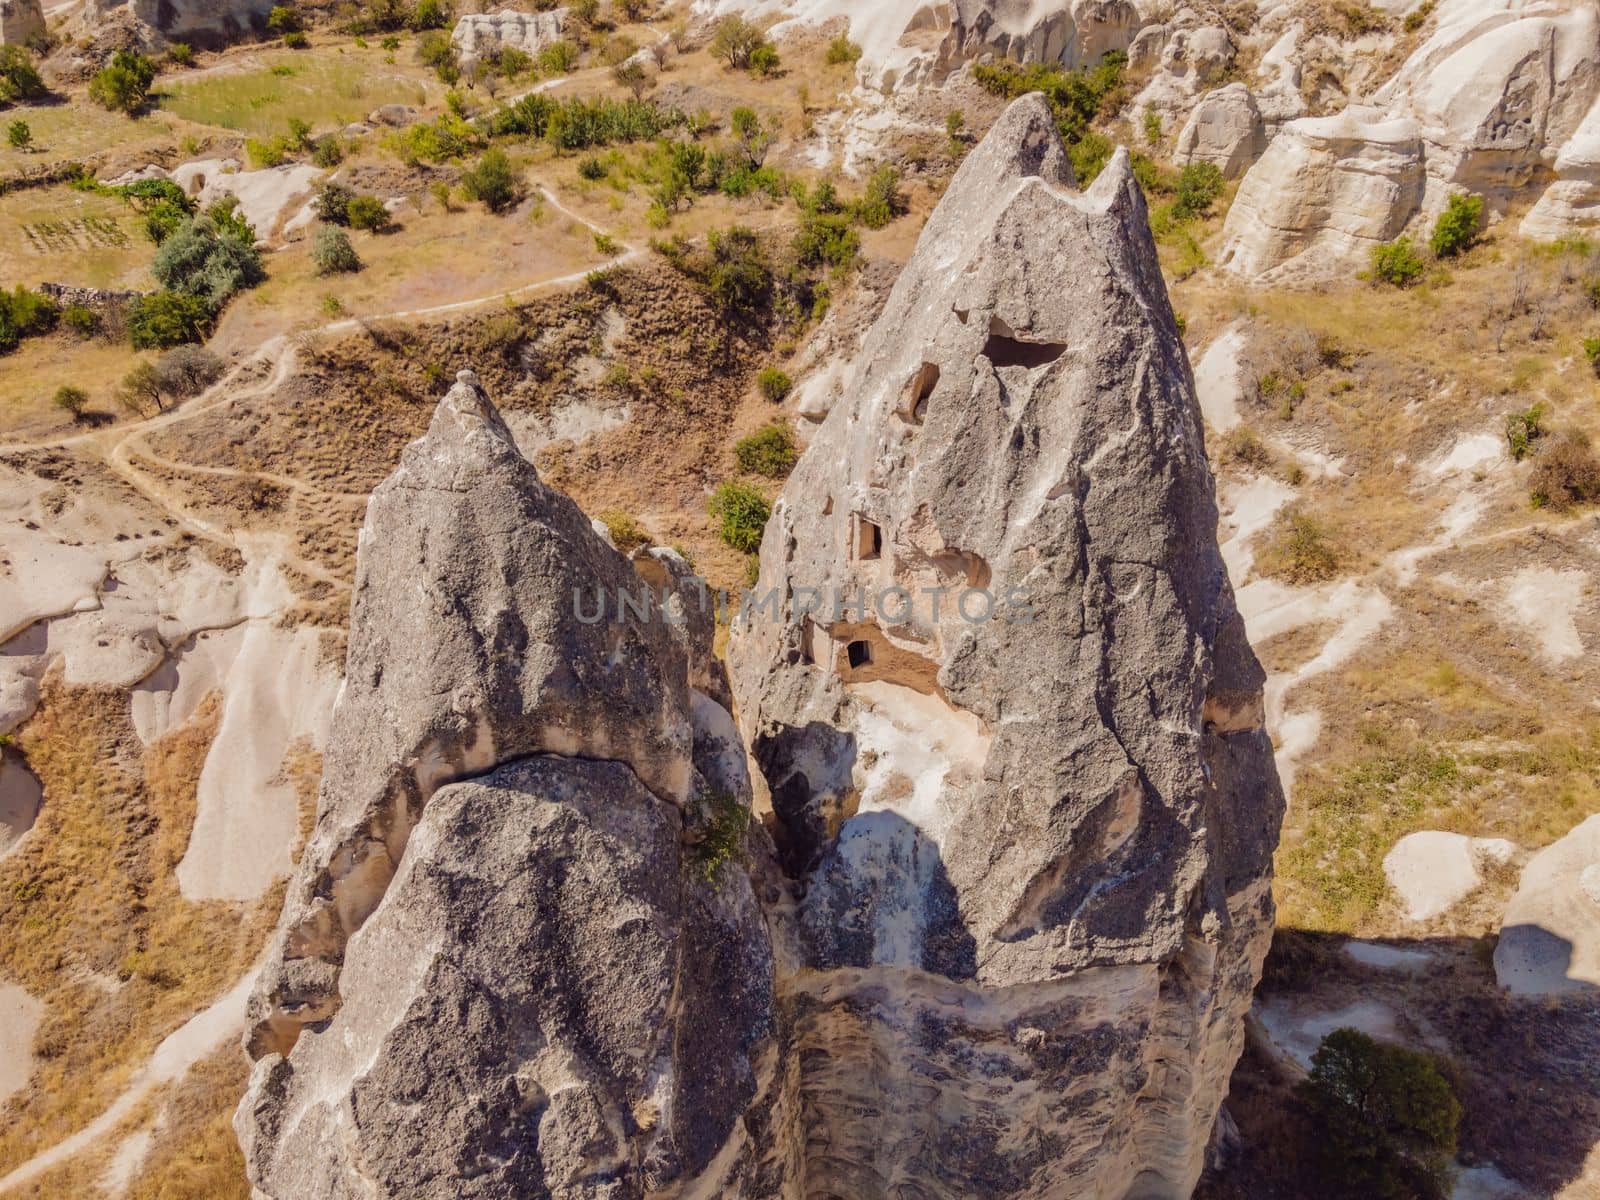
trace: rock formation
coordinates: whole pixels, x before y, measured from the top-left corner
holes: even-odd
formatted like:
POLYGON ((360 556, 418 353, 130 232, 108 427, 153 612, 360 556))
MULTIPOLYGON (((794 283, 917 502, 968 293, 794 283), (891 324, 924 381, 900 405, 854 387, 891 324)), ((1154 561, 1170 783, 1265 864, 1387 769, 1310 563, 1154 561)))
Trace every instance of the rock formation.
POLYGON ((120 15, 129 15, 164 39, 206 46, 222 45, 257 33, 263 29, 275 0, 125 0, 88 0, 84 14, 92 27, 120 15))
POLYGON ((1371 247, 1398 237, 1421 203, 1425 186, 1420 128, 1412 120, 1385 120, 1370 112, 1347 111, 1335 117, 1298 119, 1285 126, 1245 176, 1224 223, 1219 266, 1261 283, 1299 283, 1346 277, 1366 266, 1371 247))
POLYGON ((1498 983, 1515 995, 1545 995, 1572 992, 1593 993, 1600 985, 1600 815, 1592 816, 1532 858, 1523 871, 1518 888, 1506 911, 1493 957, 1498 983))
POLYGON ((568 499, 543 485, 468 372, 371 501, 361 539, 345 687, 334 714, 317 823, 251 1007, 254 1072, 235 1122, 259 1198, 575 1197, 1187 1196, 1199 1174, 1271 930, 1270 864, 1283 804, 1262 722, 1262 672, 1248 647, 1215 539, 1216 513, 1191 380, 1125 152, 1080 196, 1046 106, 1035 96, 1015 103, 960 169, 775 511, 731 652, 742 716, 773 813, 745 832, 753 792, 701 585, 671 551, 622 556, 568 499), (886 586, 906 588, 912 607, 890 615, 877 605, 886 586), (802 599, 839 589, 839 613, 802 599))
POLYGON ((705 660, 713 621, 679 562, 651 559, 652 590, 567 498, 543 486, 471 374, 465 373, 394 474, 375 492, 363 527, 345 688, 335 711, 318 824, 292 883, 274 950, 251 1004, 255 1071, 236 1123, 258 1194, 274 1197, 636 1196, 704 1170, 757 1093, 755 1052, 770 1039, 771 948, 744 872, 707 870, 701 840, 731 855, 750 794, 731 716, 693 682, 717 689, 718 670, 705 660))
POLYGON ((1180 166, 1196 162, 1209 162, 1218 167, 1226 178, 1232 179, 1242 175, 1262 152, 1267 140, 1260 112, 1250 90, 1242 83, 1234 83, 1206 94, 1191 112, 1177 139, 1174 159, 1180 166))
POLYGON ((513 48, 534 56, 561 38, 567 15, 567 9, 560 8, 547 12, 525 13, 508 10, 493 14, 472 14, 461 16, 454 29, 452 39, 462 70, 470 72, 485 56, 493 56, 503 49, 513 48))
POLYGON ((779 859, 799 885, 793 941, 779 961, 778 988, 793 1016, 795 1086, 804 1100, 808 1195, 1187 1196, 1199 1172, 1271 929, 1270 872, 1283 803, 1262 721, 1262 672, 1247 644, 1215 538, 1216 511, 1192 383, 1125 151, 1079 196, 1046 106, 1033 96, 1016 102, 959 170, 863 347, 861 360, 776 504, 762 547, 759 584, 729 648, 742 724, 770 794, 779 859))
POLYGON ((0 45, 24 45, 36 42, 46 34, 47 28, 41 0, 0 0, 0 45))

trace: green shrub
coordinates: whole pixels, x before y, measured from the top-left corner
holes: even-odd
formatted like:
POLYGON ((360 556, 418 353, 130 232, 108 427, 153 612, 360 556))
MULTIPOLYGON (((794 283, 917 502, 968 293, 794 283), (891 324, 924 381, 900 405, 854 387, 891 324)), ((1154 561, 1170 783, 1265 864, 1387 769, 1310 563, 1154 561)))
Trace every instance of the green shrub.
POLYGON ((761 370, 757 376, 757 384, 763 395, 771 402, 780 403, 786 398, 792 389, 792 380, 784 371, 776 367, 769 366, 761 370))
POLYGON ((773 284, 773 270, 757 234, 744 227, 734 226, 724 231, 712 231, 708 236, 708 261, 704 275, 704 286, 711 299, 726 312, 732 314, 749 314, 763 307, 770 300, 773 284))
POLYGON ((1374 277, 1393 286, 1403 288, 1412 285, 1423 273, 1424 265, 1408 236, 1403 236, 1391 243, 1373 247, 1371 254, 1371 269, 1374 277))
POLYGON ((378 234, 386 232, 393 227, 393 219, 383 202, 374 197, 361 195, 355 195, 346 204, 347 223, 353 228, 378 234))
POLYGON ((1299 1088, 1302 1097, 1315 1114, 1324 1182, 1333 1196, 1413 1198, 1441 1200, 1451 1194, 1453 1161, 1462 1109, 1438 1063, 1429 1055, 1379 1042, 1358 1030, 1346 1028, 1330 1032, 1316 1051, 1310 1076, 1299 1088))
POLYGON ((202 341, 210 327, 213 313, 210 306, 203 297, 170 291, 161 291, 135 300, 129 307, 127 319, 128 332, 134 349, 161 349, 185 343, 202 341))
POLYGON ((282 36, 289 33, 300 31, 302 27, 300 16, 292 7, 280 5, 271 8, 268 14, 266 25, 269 32, 276 36, 282 36))
POLYGON ((322 221, 337 225, 349 225, 349 205, 356 198, 356 194, 351 188, 328 179, 322 183, 316 196, 313 201, 314 210, 322 221))
POLYGON ((538 62, 541 70, 550 74, 564 74, 574 69, 577 64, 579 55, 577 47, 571 42, 563 39, 555 41, 540 51, 538 62))
POLYGON ((1548 441, 1537 454, 1530 480, 1530 494, 1535 507, 1547 506, 1562 510, 1600 500, 1600 464, 1586 435, 1577 430, 1569 430, 1548 441))
POLYGON ((792 250, 801 266, 842 269, 854 264, 860 253, 860 236, 844 215, 816 213, 804 216, 792 243, 792 250))
POLYGON ((495 136, 518 135, 545 140, 558 150, 576 151, 612 144, 650 140, 687 122, 682 111, 664 108, 647 101, 631 98, 619 101, 607 97, 556 99, 544 93, 533 93, 498 111, 488 122, 489 132, 495 136))
POLYGON ((32 144, 32 135, 31 128, 27 122, 19 119, 10 123, 7 129, 8 143, 13 149, 25 150, 32 144))
POLYGON ((116 394, 120 405, 129 412, 143 417, 152 411, 159 412, 164 409, 163 396, 154 366, 147 362, 140 362, 124 378, 116 394))
POLYGON ((309 48, 309 37, 303 32, 295 31, 284 35, 282 40, 285 47, 290 49, 301 50, 309 48))
POLYGON ((863 197, 854 207, 854 214, 857 220, 869 228, 880 229, 906 210, 905 202, 899 191, 900 176, 896 168, 888 164, 878 167, 869 179, 863 197))
POLYGON ((100 332, 103 323, 100 315, 95 309, 82 305, 68 305, 62 310, 61 321, 70 331, 80 338, 87 340, 100 332))
POLYGON ((1206 215, 1223 189, 1224 178, 1220 169, 1213 163, 1201 161, 1191 163, 1184 167, 1179 176, 1173 210, 1174 217, 1181 221, 1206 215))
POLYGON ((1532 452, 1534 445, 1543 435, 1542 423, 1543 405, 1535 404, 1526 410, 1507 414, 1505 428, 1509 449, 1514 461, 1520 462, 1532 452))
POLYGON ((462 175, 460 182, 462 194, 469 200, 481 201, 489 211, 499 213, 513 206, 521 199, 522 187, 506 153, 497 147, 492 147, 483 154, 476 166, 462 175))
POLYGON ((1452 257, 1469 248, 1476 237, 1482 217, 1484 202, 1483 197, 1466 193, 1456 193, 1449 196, 1446 208, 1436 220, 1431 237, 1430 246, 1435 258, 1452 257))
POLYGON ((323 225, 318 228, 314 238, 311 256, 319 275, 356 272, 362 268, 362 262, 351 244, 347 234, 342 229, 332 225, 323 225))
POLYGON ((1340 569, 1340 558, 1327 527, 1297 504, 1284 510, 1259 560, 1262 573, 1277 576, 1295 584, 1314 584, 1333 578, 1340 569))
POLYGON ((216 313, 236 291, 257 285, 266 277, 259 253, 233 230, 222 231, 208 216, 197 216, 187 220, 161 246, 151 264, 151 272, 166 290, 202 298, 216 313))
POLYGON ((501 75, 509 81, 530 73, 534 65, 534 59, 530 54, 514 46, 505 46, 500 51, 497 67, 501 75))
POLYGON ((193 47, 186 43, 180 42, 175 42, 170 44, 167 51, 169 60, 174 64, 181 67, 187 67, 192 66, 195 60, 195 53, 193 47))
POLYGON ((709 502, 709 513, 718 523, 718 536, 730 547, 743 553, 755 553, 759 548, 764 530, 771 513, 770 504, 758 489, 750 485, 728 480, 717 487, 709 502))
POLYGON ((154 365, 155 377, 158 385, 165 394, 181 399, 198 395, 223 375, 224 363, 217 355, 199 346, 184 345, 168 351, 154 365))
POLYGON ((258 168, 270 168, 279 166, 288 160, 293 148, 288 138, 281 135, 270 138, 247 140, 246 151, 252 165, 258 168))
POLYGON ((1142 116, 1142 128, 1147 143, 1153 147, 1160 145, 1163 134, 1162 120, 1159 112, 1153 108, 1146 108, 1142 116))
POLYGON ((338 137, 327 135, 315 141, 312 150, 312 163, 323 170, 330 170, 338 166, 346 156, 344 146, 338 137))
MULTIPOLYGON (((1098 115, 1109 115, 1120 107, 1124 90, 1122 80, 1127 55, 1112 51, 1096 66, 1070 71, 1059 66, 1040 63, 1022 66, 1010 62, 978 63, 973 69, 974 80, 993 94, 1010 99, 1032 92, 1043 92, 1069 149, 1088 133, 1091 121, 1098 115)), ((1090 180, 1079 176, 1080 187, 1090 180)))
POLYGON ((443 29, 451 23, 451 8, 440 0, 418 0, 406 24, 414 31, 435 30, 443 29))
POLYGON ((784 478, 793 468, 798 456, 793 433, 786 424, 772 424, 736 442, 734 448, 736 463, 741 471, 775 479, 784 478))
POLYGON ((80 421, 87 407, 89 396, 83 389, 70 385, 63 385, 57 389, 52 399, 53 407, 68 414, 74 422, 80 421))
POLYGON ((121 49, 114 54, 109 64, 92 78, 88 91, 90 98, 98 104, 108 109, 134 115, 142 111, 148 102, 149 90, 157 74, 157 66, 148 56, 121 49))
POLYGON ((606 528, 611 541, 623 554, 631 554, 634 550, 653 544, 653 538, 645 528, 630 514, 619 508, 608 508, 598 513, 598 518, 606 528))
POLYGON ((749 58, 749 68, 752 73, 761 76, 769 76, 777 72, 781 64, 780 56, 775 46, 764 42, 751 51, 749 58))
POLYGON ((689 857, 696 875, 703 884, 714 884, 720 876, 723 865, 736 859, 742 854, 751 814, 732 793, 712 792, 704 798, 706 818, 699 831, 701 837, 693 845, 689 857))
POLYGON ((606 167, 598 157, 590 155, 583 158, 578 165, 578 174, 586 180, 597 181, 605 178, 608 172, 606 167))
POLYGON ((18 45, 0 45, 0 104, 26 102, 42 98, 47 92, 42 77, 25 49, 18 45))
POLYGON ((216 228, 219 234, 231 237, 247 246, 253 246, 257 239, 256 231, 244 214, 237 196, 230 195, 219 198, 208 207, 205 214, 216 228))
POLYGON ((47 296, 20 285, 11 293, 0 291, 0 353, 6 353, 15 349, 23 338, 43 334, 54 328, 59 316, 59 310, 47 296))
POLYGON ((862 48, 850 40, 847 34, 841 34, 831 39, 826 52, 826 62, 830 65, 841 65, 853 63, 859 60, 862 54, 862 48))

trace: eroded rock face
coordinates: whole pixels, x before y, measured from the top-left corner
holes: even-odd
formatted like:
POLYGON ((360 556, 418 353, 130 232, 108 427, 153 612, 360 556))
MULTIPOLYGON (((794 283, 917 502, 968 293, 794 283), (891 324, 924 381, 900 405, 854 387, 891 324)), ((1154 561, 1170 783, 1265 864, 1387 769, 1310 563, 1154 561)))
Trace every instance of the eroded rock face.
POLYGON ((849 384, 783 491, 763 542, 757 598, 772 591, 773 607, 744 614, 729 649, 742 724, 771 795, 779 857, 798 886, 793 940, 779 960, 778 989, 794 1014, 792 1079, 808 1114, 803 1171, 809 1195, 1187 1196, 1197 1178, 1271 931, 1270 870, 1283 805, 1262 720, 1262 672, 1247 644, 1215 538, 1215 506, 1192 383, 1125 152, 1080 196, 1045 104, 1028 97, 1014 104, 958 172, 866 342, 849 384))
POLYGON ((1209 162, 1218 167, 1226 178, 1232 179, 1242 175, 1262 152, 1267 141, 1260 111, 1249 89, 1244 84, 1234 83, 1209 93, 1195 106, 1178 137, 1173 161, 1181 165, 1197 162, 1209 162))
POLYGON ((317 828, 292 884, 277 938, 251 1006, 255 1072, 235 1122, 258 1195, 273 1197, 630 1197, 672 1187, 707 1170, 747 1170, 755 1156, 739 1118, 758 1112, 772 1073, 771 944, 746 873, 709 864, 697 844, 742 828, 751 793, 731 716, 694 684, 716 688, 719 671, 705 661, 714 622, 679 558, 663 550, 649 560, 658 582, 643 616, 591 618, 624 591, 644 604, 646 583, 567 498, 543 485, 470 373, 466 373, 372 501, 363 527, 345 688, 335 712, 317 828))
POLYGON ((1369 110, 1349 110, 1335 117, 1298 119, 1287 124, 1245 176, 1225 221, 1219 264, 1229 271, 1263 283, 1301 283, 1346 277, 1365 267, 1373 246, 1397 238, 1420 206, 1425 190, 1422 133, 1414 120, 1388 120, 1369 110))
POLYGON ((534 56, 561 38, 567 16, 565 7, 546 12, 525 13, 508 10, 492 14, 468 14, 459 19, 452 33, 452 43, 457 51, 462 69, 470 71, 479 61, 509 47, 534 56))
POLYGON ((90 0, 88 8, 92 24, 97 24, 120 14, 127 14, 167 39, 209 46, 224 44, 262 31, 275 0, 125 0, 90 0))
POLYGON ((19 44, 26 45, 43 37, 47 31, 41 0, 0 0, 0 45, 19 44))

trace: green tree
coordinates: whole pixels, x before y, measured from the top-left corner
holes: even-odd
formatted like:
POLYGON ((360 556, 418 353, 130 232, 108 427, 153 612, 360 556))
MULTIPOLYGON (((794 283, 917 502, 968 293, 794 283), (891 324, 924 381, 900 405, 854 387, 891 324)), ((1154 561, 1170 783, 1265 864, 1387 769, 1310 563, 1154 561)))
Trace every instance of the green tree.
POLYGON ((1224 178, 1220 169, 1211 162, 1200 161, 1187 164, 1180 173, 1176 189, 1177 195, 1173 207, 1173 216, 1180 221, 1207 214, 1224 187, 1224 178))
POLYGON ((124 378, 117 394, 118 402, 129 412, 137 416, 149 415, 153 411, 158 413, 164 410, 163 395, 154 366, 147 362, 140 362, 124 378))
POLYGON ((768 42, 764 42, 752 50, 749 57, 749 69, 756 75, 769 76, 777 72, 781 64, 780 56, 775 46, 768 42))
POLYGON ((451 23, 451 9, 441 0, 418 0, 407 23, 415 31, 443 29, 451 23))
POLYGON ((321 225, 316 232, 311 253, 312 259, 320 275, 355 272, 360 270, 363 264, 343 230, 331 225, 321 225))
POLYGON ((754 486, 730 480, 718 486, 709 502, 709 513, 718 523, 718 535, 730 547, 743 553, 754 553, 759 550, 763 533, 771 512, 770 505, 762 493, 754 486))
POLYGON ((135 349, 161 349, 185 343, 202 341, 212 322, 212 309, 203 297, 168 291, 160 291, 131 302, 128 310, 127 325, 131 342, 135 349))
POLYGON ((492 212, 501 212, 517 203, 521 195, 521 185, 507 154, 498 147, 492 147, 484 153, 474 168, 464 173, 460 182, 463 195, 469 200, 481 201, 492 212))
POLYGON ((831 40, 826 51, 826 62, 830 65, 842 65, 856 62, 862 56, 862 48, 850 40, 847 34, 839 34, 831 40))
POLYGON ((869 179, 864 195, 855 207, 855 218, 870 229, 883 228, 897 215, 905 210, 905 203, 899 192, 899 172, 894 166, 886 164, 876 169, 869 179))
POLYGON ((757 374, 757 384, 759 389, 768 400, 774 403, 780 403, 789 395, 793 385, 790 376, 780 368, 768 366, 757 374))
POLYGON ((773 285, 772 268, 757 233, 747 228, 734 225, 725 231, 712 231, 708 237, 709 261, 705 275, 706 288, 713 301, 730 314, 749 313, 758 309, 770 299, 773 285))
POLYGON ((1484 201, 1481 196, 1465 193, 1454 193, 1448 197, 1446 208, 1435 222, 1430 241, 1430 247, 1436 258, 1454 257, 1469 248, 1476 238, 1483 214, 1484 201))
POLYGON ((785 477, 794 467, 798 454, 793 434, 787 425, 772 424, 736 442, 734 448, 736 463, 741 471, 776 479, 785 477))
POLYGON ((187 220, 162 244, 151 264, 151 272, 166 290, 203 298, 215 313, 237 291, 254 286, 266 277, 256 248, 233 233, 221 231, 209 217, 199 216, 187 220))
POLYGON ((116 52, 108 65, 92 78, 89 88, 89 97, 104 108, 134 116, 143 110, 148 102, 149 91, 157 73, 156 65, 149 57, 132 51, 122 50, 116 52))
POLYGON ((1315 1054, 1310 1077, 1301 1086, 1301 1095, 1316 1114, 1322 1133, 1319 1149, 1324 1161, 1324 1177, 1332 1194, 1363 1198, 1442 1200, 1451 1193, 1451 1168, 1462 1109, 1444 1075, 1432 1056, 1380 1042, 1355 1029, 1341 1028, 1326 1036, 1315 1054))
POLYGON ((735 14, 725 17, 719 24, 708 46, 709 51, 713 57, 724 62, 729 69, 747 69, 751 63, 751 54, 766 41, 760 29, 744 18, 735 14))
POLYGON ((300 32, 303 28, 300 16, 294 8, 286 5, 279 5, 271 8, 267 18, 267 28, 270 33, 280 37, 291 33, 300 32))
POLYGON ((612 72, 614 80, 633 94, 636 100, 642 99, 643 95, 652 85, 652 76, 640 62, 630 58, 614 67, 612 72))
POLYGON ((63 385, 57 389, 52 399, 52 404, 55 408, 68 414, 75 423, 81 421, 89 400, 88 394, 82 389, 71 385, 63 385))
POLYGON ((32 134, 31 129, 27 122, 19 119, 10 123, 7 130, 8 142, 15 149, 27 151, 32 142, 32 134))

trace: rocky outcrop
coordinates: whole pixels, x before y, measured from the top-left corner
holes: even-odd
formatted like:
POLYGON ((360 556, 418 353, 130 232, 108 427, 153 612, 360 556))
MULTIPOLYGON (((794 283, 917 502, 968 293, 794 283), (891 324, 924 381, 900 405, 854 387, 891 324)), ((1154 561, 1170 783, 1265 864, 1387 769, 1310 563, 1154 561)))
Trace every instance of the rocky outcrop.
POLYGON ((1507 908, 1494 954, 1495 973, 1500 985, 1516 995, 1546 995, 1576 992, 1594 993, 1600 986, 1600 817, 1592 816, 1532 858, 1523 870, 1518 889, 1507 908))
POLYGON ((486 57, 493 57, 506 48, 513 48, 534 56, 561 38, 568 14, 564 7, 545 12, 525 13, 508 10, 493 14, 468 14, 459 19, 452 33, 452 41, 462 70, 469 71, 486 57))
POLYGON ((334 713, 318 819, 250 1009, 255 1068, 235 1121, 257 1196, 268 1200, 479 1197, 639 1198, 1188 1196, 1201 1169, 1271 930, 1270 866, 1283 804, 1262 722, 1262 685, 1215 541, 1216 511, 1190 375, 1125 152, 1080 196, 1047 107, 1034 96, 1015 103, 959 170, 776 508, 731 648, 735 687, 717 664, 703 586, 671 551, 622 556, 570 501, 543 485, 469 372, 373 497, 362 529, 345 687, 334 713), (735 694, 772 817, 745 832, 753 799, 735 694))
POLYGON ((46 35, 47 28, 41 0, 0 0, 0 45, 27 45, 36 43, 46 35))
POLYGON ((1596 102, 1584 122, 1558 153, 1554 166, 1556 177, 1521 222, 1520 231, 1523 236, 1544 240, 1587 235, 1600 226, 1600 101, 1596 102))
POLYGON ((254 35, 265 29, 266 18, 274 5, 273 0, 125 0, 88 0, 85 15, 92 27, 122 15, 130 16, 165 39, 205 46, 218 46, 254 35))
POLYGON ((1229 179, 1241 176, 1262 152, 1267 140, 1260 112, 1249 89, 1244 84, 1234 83, 1206 94, 1192 111, 1177 140, 1173 161, 1181 165, 1199 162, 1211 162, 1229 179))
POLYGON ((1302 118, 1286 125, 1246 175, 1225 220, 1219 266, 1261 283, 1302 283, 1347 277, 1366 266, 1371 247, 1399 236, 1422 203, 1425 185, 1420 127, 1411 120, 1387 120, 1370 111, 1350 110, 1336 117, 1302 118))
POLYGON ((633 1197, 744 1163, 748 1132, 735 1124, 756 1105, 771 1036, 771 947, 748 877, 711 857, 735 855, 751 796, 731 716, 692 682, 714 685, 715 669, 705 662, 713 618, 675 555, 653 555, 651 588, 566 497, 543 486, 472 375, 465 373, 394 474, 375 492, 363 527, 345 689, 336 708, 317 827, 293 881, 274 948, 251 1005, 254 1075, 235 1121, 258 1195, 272 1197, 633 1197))
POLYGON ((1079 196, 1046 105, 1033 96, 1015 103, 965 162, 927 225, 847 383, 778 501, 763 541, 755 600, 736 626, 729 652, 742 725, 771 797, 777 853, 796 887, 794 933, 778 964, 778 992, 793 1015, 793 1085, 804 1100, 807 1195, 1188 1196, 1200 1171, 1272 926, 1269 874, 1283 805, 1262 720, 1262 671, 1248 647, 1215 539, 1216 510, 1192 382, 1125 151, 1079 196))

